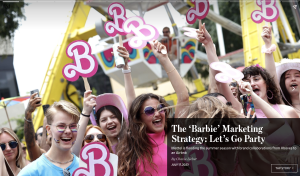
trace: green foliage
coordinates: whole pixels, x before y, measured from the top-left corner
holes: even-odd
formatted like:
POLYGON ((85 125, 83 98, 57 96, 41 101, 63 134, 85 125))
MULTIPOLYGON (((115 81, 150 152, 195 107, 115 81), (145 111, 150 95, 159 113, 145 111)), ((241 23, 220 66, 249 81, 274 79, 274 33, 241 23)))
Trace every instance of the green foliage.
POLYGON ((7 38, 7 36, 10 40, 14 35, 15 30, 19 27, 19 20, 24 19, 25 19, 25 17, 22 11, 22 8, 26 5, 28 5, 23 2, 25 1, 19 1, 19 3, 13 2, 14 3, 9 3, 1 1, 0 2, 0 37, 3 38, 7 38))

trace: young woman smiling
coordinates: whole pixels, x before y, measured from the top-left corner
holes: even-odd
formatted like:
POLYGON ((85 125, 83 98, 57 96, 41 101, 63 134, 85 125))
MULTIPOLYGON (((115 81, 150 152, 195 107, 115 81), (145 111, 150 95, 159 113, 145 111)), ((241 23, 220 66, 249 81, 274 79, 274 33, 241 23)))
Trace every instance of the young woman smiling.
MULTIPOLYGON (((170 109, 164 110, 168 105, 163 97, 150 93, 140 95, 134 99, 130 107, 128 119, 129 121, 129 127, 126 133, 121 136, 121 140, 118 146, 119 166, 118 171, 118 175, 129 176, 136 175, 143 176, 150 175, 155 176, 153 175, 167 176, 167 139, 166 135, 168 131, 167 119, 170 113, 170 109)), ((189 104, 189 97, 188 92, 183 82, 181 77, 166 54, 162 54, 161 51, 166 49, 166 47, 157 41, 155 40, 151 43, 152 50, 155 56, 166 71, 170 81, 178 97, 177 102, 178 105, 175 110, 175 118, 179 117, 184 117, 186 114, 181 111, 186 108, 184 106, 189 104)), ((176 167, 175 172, 180 168, 176 167)))
POLYGON ((0 143, 1 149, 3 152, 4 156, 8 163, 14 175, 18 175, 18 174, 23 167, 25 167, 26 164, 22 157, 23 157, 23 154, 21 144, 17 136, 11 129, 5 127, 0 129, 0 143))

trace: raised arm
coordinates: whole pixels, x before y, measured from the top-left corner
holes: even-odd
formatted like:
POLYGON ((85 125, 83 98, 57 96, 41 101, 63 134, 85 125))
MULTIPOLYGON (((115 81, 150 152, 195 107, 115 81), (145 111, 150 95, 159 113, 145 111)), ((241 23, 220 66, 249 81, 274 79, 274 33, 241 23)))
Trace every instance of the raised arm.
POLYGON ((218 93, 219 91, 217 86, 216 81, 212 73, 212 69, 210 67, 209 69, 209 84, 208 93, 218 93))
POLYGON ((156 40, 153 40, 153 44, 152 42, 150 42, 152 49, 152 50, 155 56, 159 61, 162 66, 166 71, 168 75, 170 81, 176 93, 177 97, 177 105, 178 105, 175 110, 175 118, 179 117, 185 117, 184 111, 181 111, 186 109, 185 105, 189 105, 189 96, 188 91, 181 77, 172 63, 169 58, 167 54, 163 54, 162 55, 161 50, 166 50, 166 47, 162 44, 156 40))
POLYGON ((41 106, 41 103, 37 104, 35 103, 40 102, 41 102, 41 98, 39 97, 34 97, 38 94, 36 93, 35 93, 31 95, 28 105, 25 111, 24 131, 25 139, 27 146, 28 153, 31 160, 32 161, 36 160, 38 158, 42 155, 42 153, 39 146, 36 144, 34 127, 32 121, 32 114, 35 110, 36 108, 41 106))
POLYGON ((271 26, 267 27, 268 26, 263 26, 263 31, 261 35, 262 38, 265 43, 265 49, 263 49, 265 53, 265 63, 266 69, 273 78, 274 76, 274 80, 276 84, 277 88, 280 88, 279 82, 277 76, 276 71, 275 60, 274 62, 273 52, 269 52, 265 50, 270 48, 272 44, 272 39, 271 26))
POLYGON ((78 158, 80 153, 82 143, 88 122, 89 122, 89 117, 83 116, 82 114, 86 115, 90 115, 92 111, 94 106, 96 106, 96 96, 92 95, 91 92, 93 91, 89 90, 84 93, 83 109, 82 112, 80 116, 79 124, 79 128, 77 133, 77 137, 75 142, 71 150, 78 158))
POLYGON ((131 68, 128 66, 129 54, 126 48, 124 47, 119 46, 117 51, 118 51, 120 56, 124 58, 125 64, 125 65, 122 71, 123 71, 124 75, 125 90, 127 101, 127 110, 128 112, 133 101, 136 97, 134 89, 134 87, 131 75, 131 68))
POLYGON ((272 107, 265 101, 258 96, 258 95, 254 93, 250 84, 251 83, 241 81, 239 84, 240 84, 240 91, 244 94, 249 94, 251 95, 254 106, 262 110, 266 117, 268 118, 269 122, 269 123, 264 126, 262 132, 263 130, 263 133, 268 135, 271 134, 281 127, 281 126, 285 124, 284 118, 282 118, 280 114, 272 107))
POLYGON ((46 133, 47 133, 46 129, 47 121, 46 117, 44 117, 43 124, 42 141, 41 139, 41 142, 40 147, 46 151, 47 151, 51 148, 50 147, 47 143, 47 137, 46 133))
MULTIPOLYGON (((208 63, 210 64, 214 62, 219 62, 219 60, 216 53, 216 50, 211 37, 205 27, 205 22, 201 27, 201 31, 197 30, 197 40, 205 45, 206 52, 208 59, 208 63)), ((219 93, 223 94, 226 98, 226 99, 232 103, 232 107, 238 111, 239 112, 241 112, 242 107, 239 101, 234 97, 232 92, 230 89, 230 88, 227 83, 221 83, 217 81, 216 82, 217 88, 218 86, 219 93)), ((211 69, 212 77, 214 78, 218 71, 211 69)))

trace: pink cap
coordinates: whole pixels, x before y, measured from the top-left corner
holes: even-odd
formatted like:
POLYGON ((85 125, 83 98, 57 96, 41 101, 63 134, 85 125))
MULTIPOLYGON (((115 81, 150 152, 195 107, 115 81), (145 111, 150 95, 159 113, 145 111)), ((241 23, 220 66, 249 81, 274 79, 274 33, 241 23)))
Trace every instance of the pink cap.
POLYGON ((128 113, 125 105, 121 97, 116 94, 110 93, 105 93, 107 94, 102 94, 98 96, 97 96, 96 100, 97 106, 95 107, 96 113, 101 107, 105 106, 110 105, 114 106, 119 109, 121 113, 122 113, 125 120, 128 126, 128 113))

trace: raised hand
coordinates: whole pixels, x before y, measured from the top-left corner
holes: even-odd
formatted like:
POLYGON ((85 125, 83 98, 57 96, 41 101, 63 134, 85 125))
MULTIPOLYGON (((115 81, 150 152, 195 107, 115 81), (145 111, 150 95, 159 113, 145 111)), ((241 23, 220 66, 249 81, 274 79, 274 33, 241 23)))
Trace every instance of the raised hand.
POLYGON ((169 60, 167 52, 166 54, 162 54, 161 50, 162 51, 163 50, 167 51, 166 46, 162 44, 156 40, 153 40, 153 42, 150 42, 150 44, 152 48, 152 50, 156 58, 158 58, 161 64, 166 61, 169 60))
POLYGON ((271 27, 270 25, 269 27, 265 25, 264 27, 263 25, 263 31, 261 35, 261 36, 265 43, 267 49, 268 48, 272 45, 272 37, 271 30, 272 32, 271 27))
POLYGON ((128 65, 129 56, 129 52, 127 50, 124 46, 118 46, 118 50, 117 51, 119 52, 119 56, 123 57, 125 62, 125 66, 128 65))
POLYGON ((39 97, 34 97, 39 93, 35 92, 37 93, 32 94, 29 100, 28 105, 25 112, 27 113, 31 113, 30 114, 35 111, 36 108, 42 105, 41 102, 41 98, 39 97), (35 104, 39 102, 40 102, 39 104, 35 104))
POLYGON ((196 31, 197 35, 197 40, 201 43, 203 43, 205 45, 209 43, 209 42, 213 42, 211 37, 209 33, 208 32, 205 27, 205 22, 202 26, 201 24, 201 29, 196 31))
POLYGON ((92 92, 93 91, 89 90, 85 92, 84 95, 83 107, 82 114, 88 115, 92 112, 93 108, 93 107, 97 105, 95 99, 96 101, 96 96, 91 94, 92 92))

